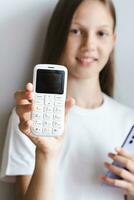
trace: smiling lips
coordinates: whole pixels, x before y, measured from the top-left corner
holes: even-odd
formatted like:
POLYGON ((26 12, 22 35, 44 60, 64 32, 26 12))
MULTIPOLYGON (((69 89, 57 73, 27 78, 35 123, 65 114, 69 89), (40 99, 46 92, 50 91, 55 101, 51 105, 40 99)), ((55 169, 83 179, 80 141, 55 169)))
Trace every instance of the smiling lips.
POLYGON ((77 57, 77 61, 83 66, 87 67, 94 63, 96 60, 97 62, 97 58, 91 57, 77 57))

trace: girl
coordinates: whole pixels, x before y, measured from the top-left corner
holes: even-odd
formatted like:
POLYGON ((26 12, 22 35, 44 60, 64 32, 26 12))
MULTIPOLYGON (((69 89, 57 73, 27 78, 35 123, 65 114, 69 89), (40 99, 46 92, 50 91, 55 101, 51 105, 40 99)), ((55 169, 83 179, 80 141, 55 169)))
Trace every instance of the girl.
POLYGON ((28 83, 25 91, 20 91, 16 92, 16 108, 10 118, 8 129, 10 133, 7 137, 4 154, 2 169, 2 177, 9 176, 8 178, 14 178, 16 182, 17 199, 30 200, 87 200, 91 199, 96 200, 122 200, 125 198, 134 199, 134 155, 132 155, 122 149, 116 149, 116 153, 110 153, 109 156, 113 160, 118 160, 127 169, 122 169, 114 166, 107 162, 105 164, 107 169, 122 177, 122 180, 114 180, 102 175, 100 178, 103 182, 117 187, 106 187, 99 179, 100 174, 104 174, 103 163, 106 159, 106 154, 117 146, 120 146, 124 138, 134 123, 134 115, 131 110, 116 102, 111 98, 113 91, 113 51, 115 43, 115 37, 116 17, 114 7, 111 0, 60 0, 55 9, 48 28, 43 59, 45 63, 55 63, 65 65, 69 71, 67 96, 66 107, 66 115, 68 115, 64 136, 52 138, 38 137, 33 135, 30 130, 31 125, 30 116, 31 111, 34 109, 31 102, 32 98, 32 84, 28 83), (16 111, 19 117, 17 119, 16 111))

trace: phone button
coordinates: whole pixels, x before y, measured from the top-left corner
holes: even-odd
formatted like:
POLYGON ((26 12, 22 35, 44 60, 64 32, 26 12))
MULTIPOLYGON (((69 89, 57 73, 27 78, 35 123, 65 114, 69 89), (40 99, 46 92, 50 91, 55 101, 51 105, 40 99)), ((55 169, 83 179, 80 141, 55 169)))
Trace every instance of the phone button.
POLYGON ((45 105, 53 105, 54 103, 54 96, 48 96, 50 95, 47 96, 46 94, 45 99, 45 105))
POLYGON ((52 134, 52 128, 50 127, 46 127, 42 129, 43 135, 48 135, 48 136, 52 134))
POLYGON ((55 101, 55 106, 62 106, 63 105, 63 101, 55 101))
POLYGON ((44 122, 43 120, 43 126, 46 127, 52 127, 53 122, 49 120, 45 120, 44 122))
POLYGON ((41 104, 41 106, 44 102, 44 96, 42 95, 35 95, 35 100, 36 104, 40 104, 39 105, 41 104))
POLYGON ((54 125, 53 123, 54 127, 58 127, 62 125, 61 124, 59 121, 54 121, 54 125))
POLYGON ((54 108, 54 112, 63 112, 64 108, 65 107, 59 106, 55 106, 54 108))
POLYGON ((44 111, 49 112, 53 112, 53 106, 45 106, 44 109, 44 111))
POLYGON ((64 117, 60 114, 56 114, 58 113, 54 114, 54 119, 55 121, 60 120, 60 122, 63 118, 64 117))
POLYGON ((36 105, 35 107, 35 111, 38 112, 43 112, 43 106, 39 105, 36 105))
POLYGON ((36 125, 33 129, 33 131, 34 131, 39 134, 42 132, 42 128, 40 127, 36 127, 36 125))
POLYGON ((44 119, 43 118, 43 113, 33 112, 32 117, 33 121, 40 120, 44 119))
POLYGON ((63 97, 61 96, 55 95, 55 101, 63 101, 63 97))
POLYGON ((48 112, 44 114, 44 120, 49 121, 47 120, 52 120, 53 118, 53 112, 48 112))
POLYGON ((62 129, 57 128, 53 128, 53 135, 60 135, 61 133, 61 131, 62 129))

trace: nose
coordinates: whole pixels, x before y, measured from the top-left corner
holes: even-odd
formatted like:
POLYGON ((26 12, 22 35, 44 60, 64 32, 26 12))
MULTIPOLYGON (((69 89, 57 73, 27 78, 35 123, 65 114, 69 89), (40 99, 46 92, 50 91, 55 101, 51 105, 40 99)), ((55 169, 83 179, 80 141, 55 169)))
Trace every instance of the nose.
POLYGON ((97 42, 96 44, 97 41, 96 40, 95 34, 92 32, 89 33, 85 35, 84 35, 82 43, 82 47, 83 51, 95 51, 96 49, 97 42))

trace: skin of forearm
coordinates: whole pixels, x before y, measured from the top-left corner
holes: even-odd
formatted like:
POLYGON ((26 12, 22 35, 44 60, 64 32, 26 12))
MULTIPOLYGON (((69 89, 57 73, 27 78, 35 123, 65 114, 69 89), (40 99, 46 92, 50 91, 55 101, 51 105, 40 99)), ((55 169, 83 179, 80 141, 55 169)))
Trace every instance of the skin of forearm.
POLYGON ((36 162, 35 169, 28 188, 24 198, 24 200, 54 200, 53 193, 54 195, 54 185, 56 170, 56 161, 57 160, 53 159, 44 158, 44 156, 37 153, 36 156, 36 162))

